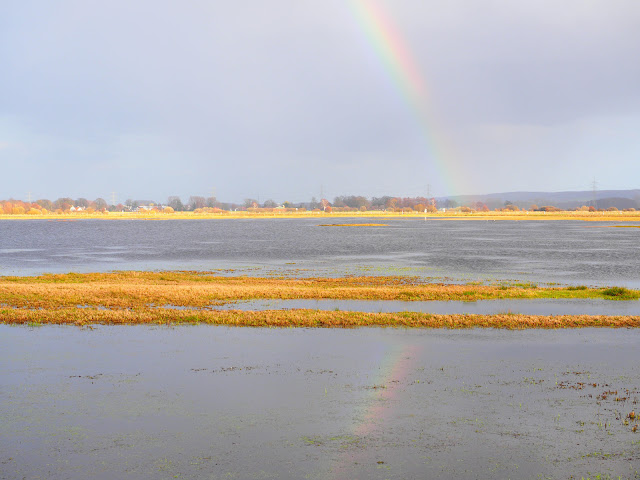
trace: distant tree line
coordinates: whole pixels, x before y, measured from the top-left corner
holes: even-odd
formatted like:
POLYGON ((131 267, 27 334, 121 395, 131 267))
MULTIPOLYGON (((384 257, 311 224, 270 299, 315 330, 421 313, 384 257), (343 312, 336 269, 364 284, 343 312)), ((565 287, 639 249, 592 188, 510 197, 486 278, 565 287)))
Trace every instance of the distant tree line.
MULTIPOLYGON (((438 202, 435 198, 417 197, 403 197, 385 196, 368 198, 364 196, 345 195, 335 197, 332 202, 324 198, 319 200, 314 197, 308 202, 295 203, 287 201, 280 203, 270 199, 261 202, 252 198, 247 198, 241 203, 221 202, 215 197, 190 196, 187 202, 183 202, 179 196, 169 196, 165 203, 148 200, 139 200, 127 199, 124 203, 110 204, 103 198, 92 200, 81 198, 74 199, 66 197, 59 198, 55 200, 41 199, 32 202, 10 199, 0 201, 0 214, 59 214, 79 212, 92 213, 150 211, 169 213, 189 211, 199 213, 230 211, 251 211, 255 212, 294 211, 354 212, 358 211, 415 212, 434 212, 439 209, 459 211, 465 213, 495 211, 541 211, 550 212, 563 210, 555 206, 547 205, 539 206, 535 204, 525 205, 518 205, 508 200, 502 203, 477 201, 462 205, 451 199, 445 199, 438 202)), ((599 209, 589 202, 584 206, 568 209, 574 211, 618 211, 619 209, 604 199, 598 203, 599 209)), ((635 211, 634 202, 630 201, 622 210, 627 211, 635 211)))
POLYGON ((33 214, 62 213, 79 210, 91 213, 96 212, 104 212, 111 208, 104 199, 100 198, 90 201, 84 198, 73 199, 64 197, 53 201, 46 199, 40 199, 33 202, 26 202, 12 199, 0 201, 0 213, 5 214, 33 214))

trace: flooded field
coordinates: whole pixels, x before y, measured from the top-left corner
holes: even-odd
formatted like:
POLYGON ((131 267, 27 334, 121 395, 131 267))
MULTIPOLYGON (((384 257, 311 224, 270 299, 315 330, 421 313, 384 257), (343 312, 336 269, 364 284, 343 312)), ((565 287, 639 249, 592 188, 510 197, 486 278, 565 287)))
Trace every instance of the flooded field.
MULTIPOLYGON (((360 228, 335 228, 319 227, 326 219, 302 219, 127 221, 84 220, 67 222, 40 220, 3 222, 0 229, 0 271, 5 275, 31 275, 49 272, 90 272, 120 270, 233 270, 232 275, 279 275, 299 277, 358 275, 413 275, 444 282, 493 281, 499 280, 547 283, 625 286, 631 288, 640 288, 640 245, 638 228, 599 228, 617 224, 612 222, 553 221, 460 221, 409 219, 383 219, 388 226, 360 228)), ((376 219, 364 218, 352 222, 368 223, 376 219)))
POLYGON ((588 329, 551 331, 354 329, 350 330, 224 328, 208 326, 156 327, 143 326, 78 328, 53 326, 34 328, 0 325, 0 478, 26 478, 79 479, 87 478, 390 479, 423 478, 640 478, 640 431, 634 431, 640 409, 639 330, 588 329))
MULTIPOLYGON (((222 296, 222 281, 208 287, 203 282, 181 282, 170 275, 124 284, 87 284, 81 277, 66 283, 25 285, 20 280, 4 285, 5 300, 0 315, 29 314, 24 326, 0 325, 0 479, 168 478, 255 479, 559 478, 640 479, 640 410, 639 329, 603 328, 548 330, 353 328, 232 328, 209 325, 156 326, 99 326, 100 314, 145 314, 154 320, 158 315, 269 316, 268 321, 325 314, 314 310, 354 312, 423 312, 454 315, 459 320, 464 314, 593 315, 639 317, 640 301, 597 298, 553 298, 464 301, 405 301, 402 295, 382 301, 348 299, 360 285, 342 285, 344 295, 322 300, 296 285, 266 284, 268 280, 323 277, 396 276, 405 290, 410 276, 425 284, 480 282, 502 288, 500 282, 523 282, 519 288, 531 293, 546 284, 640 287, 640 247, 637 228, 595 228, 582 222, 461 222, 385 219, 386 227, 320 228, 314 219, 149 222, 138 221, 4 222, 0 231, 0 273, 4 275, 125 270, 212 270, 227 281, 245 274, 267 286, 257 297, 222 296), (38 326, 46 313, 54 324, 64 314, 87 317, 87 327, 38 326), (260 298, 278 287, 286 300, 260 298)), ((571 287, 576 295, 587 290, 571 287)))

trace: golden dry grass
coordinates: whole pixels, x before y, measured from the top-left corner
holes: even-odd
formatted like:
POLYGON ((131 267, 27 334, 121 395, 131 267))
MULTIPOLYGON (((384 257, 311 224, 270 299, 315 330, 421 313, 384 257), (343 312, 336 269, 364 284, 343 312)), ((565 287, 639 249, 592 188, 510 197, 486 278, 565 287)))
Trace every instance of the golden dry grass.
POLYGON ((347 224, 322 224, 318 226, 327 227, 368 227, 389 226, 388 224, 372 223, 351 223, 347 224))
POLYGON ((232 277, 216 275, 210 272, 175 271, 165 272, 133 272, 51 274, 35 277, 0 277, 0 323, 15 324, 157 324, 194 322, 222 325, 264 327, 351 327, 370 326, 415 328, 509 328, 640 327, 640 317, 571 315, 562 316, 502 315, 434 315, 422 313, 371 313, 315 310, 227 311, 207 310, 209 306, 237 300, 264 299, 356 299, 379 300, 468 300, 522 298, 616 298, 638 297, 638 292, 621 288, 591 289, 585 287, 539 288, 529 285, 511 286, 428 284, 417 278, 397 277, 372 277, 285 279, 240 276, 232 277), (183 308, 162 308, 169 305, 183 308))
POLYGON ((95 324, 165 324, 198 323, 230 326, 283 328, 294 327, 319 328, 389 327, 400 328, 439 328, 456 329, 479 328, 522 329, 551 329, 596 327, 619 328, 640 328, 640 316, 600 316, 578 315, 543 316, 507 314, 495 315, 436 315, 409 312, 397 313, 373 313, 305 310, 269 311, 212 311, 157 309, 127 309, 107 310, 70 308, 37 310, 5 308, 0 310, 0 322, 7 324, 27 324, 31 325, 54 324, 90 325, 95 324))
POLYGON ((0 277, 0 305, 23 308, 51 308, 85 306, 113 308, 126 308, 169 305, 199 308, 237 300, 268 299, 397 300, 409 301, 507 299, 566 298, 594 298, 627 299, 640 297, 640 292, 626 289, 599 289, 583 287, 541 288, 527 284, 519 286, 436 284, 423 283, 419 278, 395 277, 367 277, 288 279, 239 276, 230 277, 204 272, 133 272, 75 274, 52 274, 35 277, 0 277))
POLYGON ((230 277, 203 272, 132 272, 75 274, 52 274, 35 277, 0 277, 0 306, 33 309, 56 309, 82 306, 107 308, 111 309, 160 307, 169 305, 190 308, 201 308, 239 300, 266 299, 283 299, 382 300, 417 301, 448 300, 472 301, 486 299, 593 298, 604 298, 614 300, 640 298, 640 292, 621 288, 596 289, 584 287, 540 288, 528 284, 509 286, 441 284, 424 283, 418 278, 396 277, 367 277, 288 279, 238 276, 230 277))

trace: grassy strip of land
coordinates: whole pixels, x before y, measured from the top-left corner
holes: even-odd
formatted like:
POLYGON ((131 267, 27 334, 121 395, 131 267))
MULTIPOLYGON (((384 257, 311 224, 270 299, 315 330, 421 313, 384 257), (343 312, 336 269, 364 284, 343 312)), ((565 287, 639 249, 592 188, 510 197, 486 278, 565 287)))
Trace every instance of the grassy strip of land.
POLYGON ((306 310, 232 311, 217 311, 154 309, 149 308, 108 310, 83 308, 43 309, 39 310, 27 309, 0 308, 0 324, 23 324, 34 326, 49 324, 93 325, 98 324, 206 324, 230 326, 283 328, 294 327, 319 328, 390 327, 401 328, 440 328, 455 329, 478 328, 523 329, 551 329, 596 327, 619 328, 640 328, 640 316, 600 316, 578 315, 544 316, 511 314, 489 315, 436 315, 412 312, 392 313, 374 313, 306 310))
POLYGON ((0 306, 23 308, 55 308, 84 306, 114 308, 156 307, 167 305, 200 308, 238 300, 276 299, 389 300, 415 301, 452 300, 473 301, 487 299, 596 298, 626 300, 640 298, 640 291, 616 287, 609 288, 567 287, 545 288, 530 284, 512 285, 477 285, 431 284, 415 277, 363 277, 292 279, 239 276, 231 277, 205 272, 137 272, 129 272, 45 275, 34 277, 0 277, 0 306))
POLYGON ((373 223, 346 223, 341 224, 322 224, 317 226, 328 227, 374 227, 389 226, 389 224, 373 223))

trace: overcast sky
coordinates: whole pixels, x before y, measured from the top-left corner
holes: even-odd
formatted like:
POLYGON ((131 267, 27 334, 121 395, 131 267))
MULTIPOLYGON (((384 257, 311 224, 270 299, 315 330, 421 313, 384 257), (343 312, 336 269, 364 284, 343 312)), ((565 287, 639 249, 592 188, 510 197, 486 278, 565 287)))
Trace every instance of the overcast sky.
POLYGON ((4 0, 0 2, 0 198, 31 198, 83 197, 126 198, 165 200, 168 195, 212 195, 229 202, 252 198, 298 201, 343 194, 425 196, 428 184, 435 195, 531 190, 588 190, 594 177, 602 189, 640 188, 640 1, 636 0, 436 0, 369 0, 384 9, 411 51, 427 92, 432 131, 425 132, 346 0, 181 0, 4 0))

